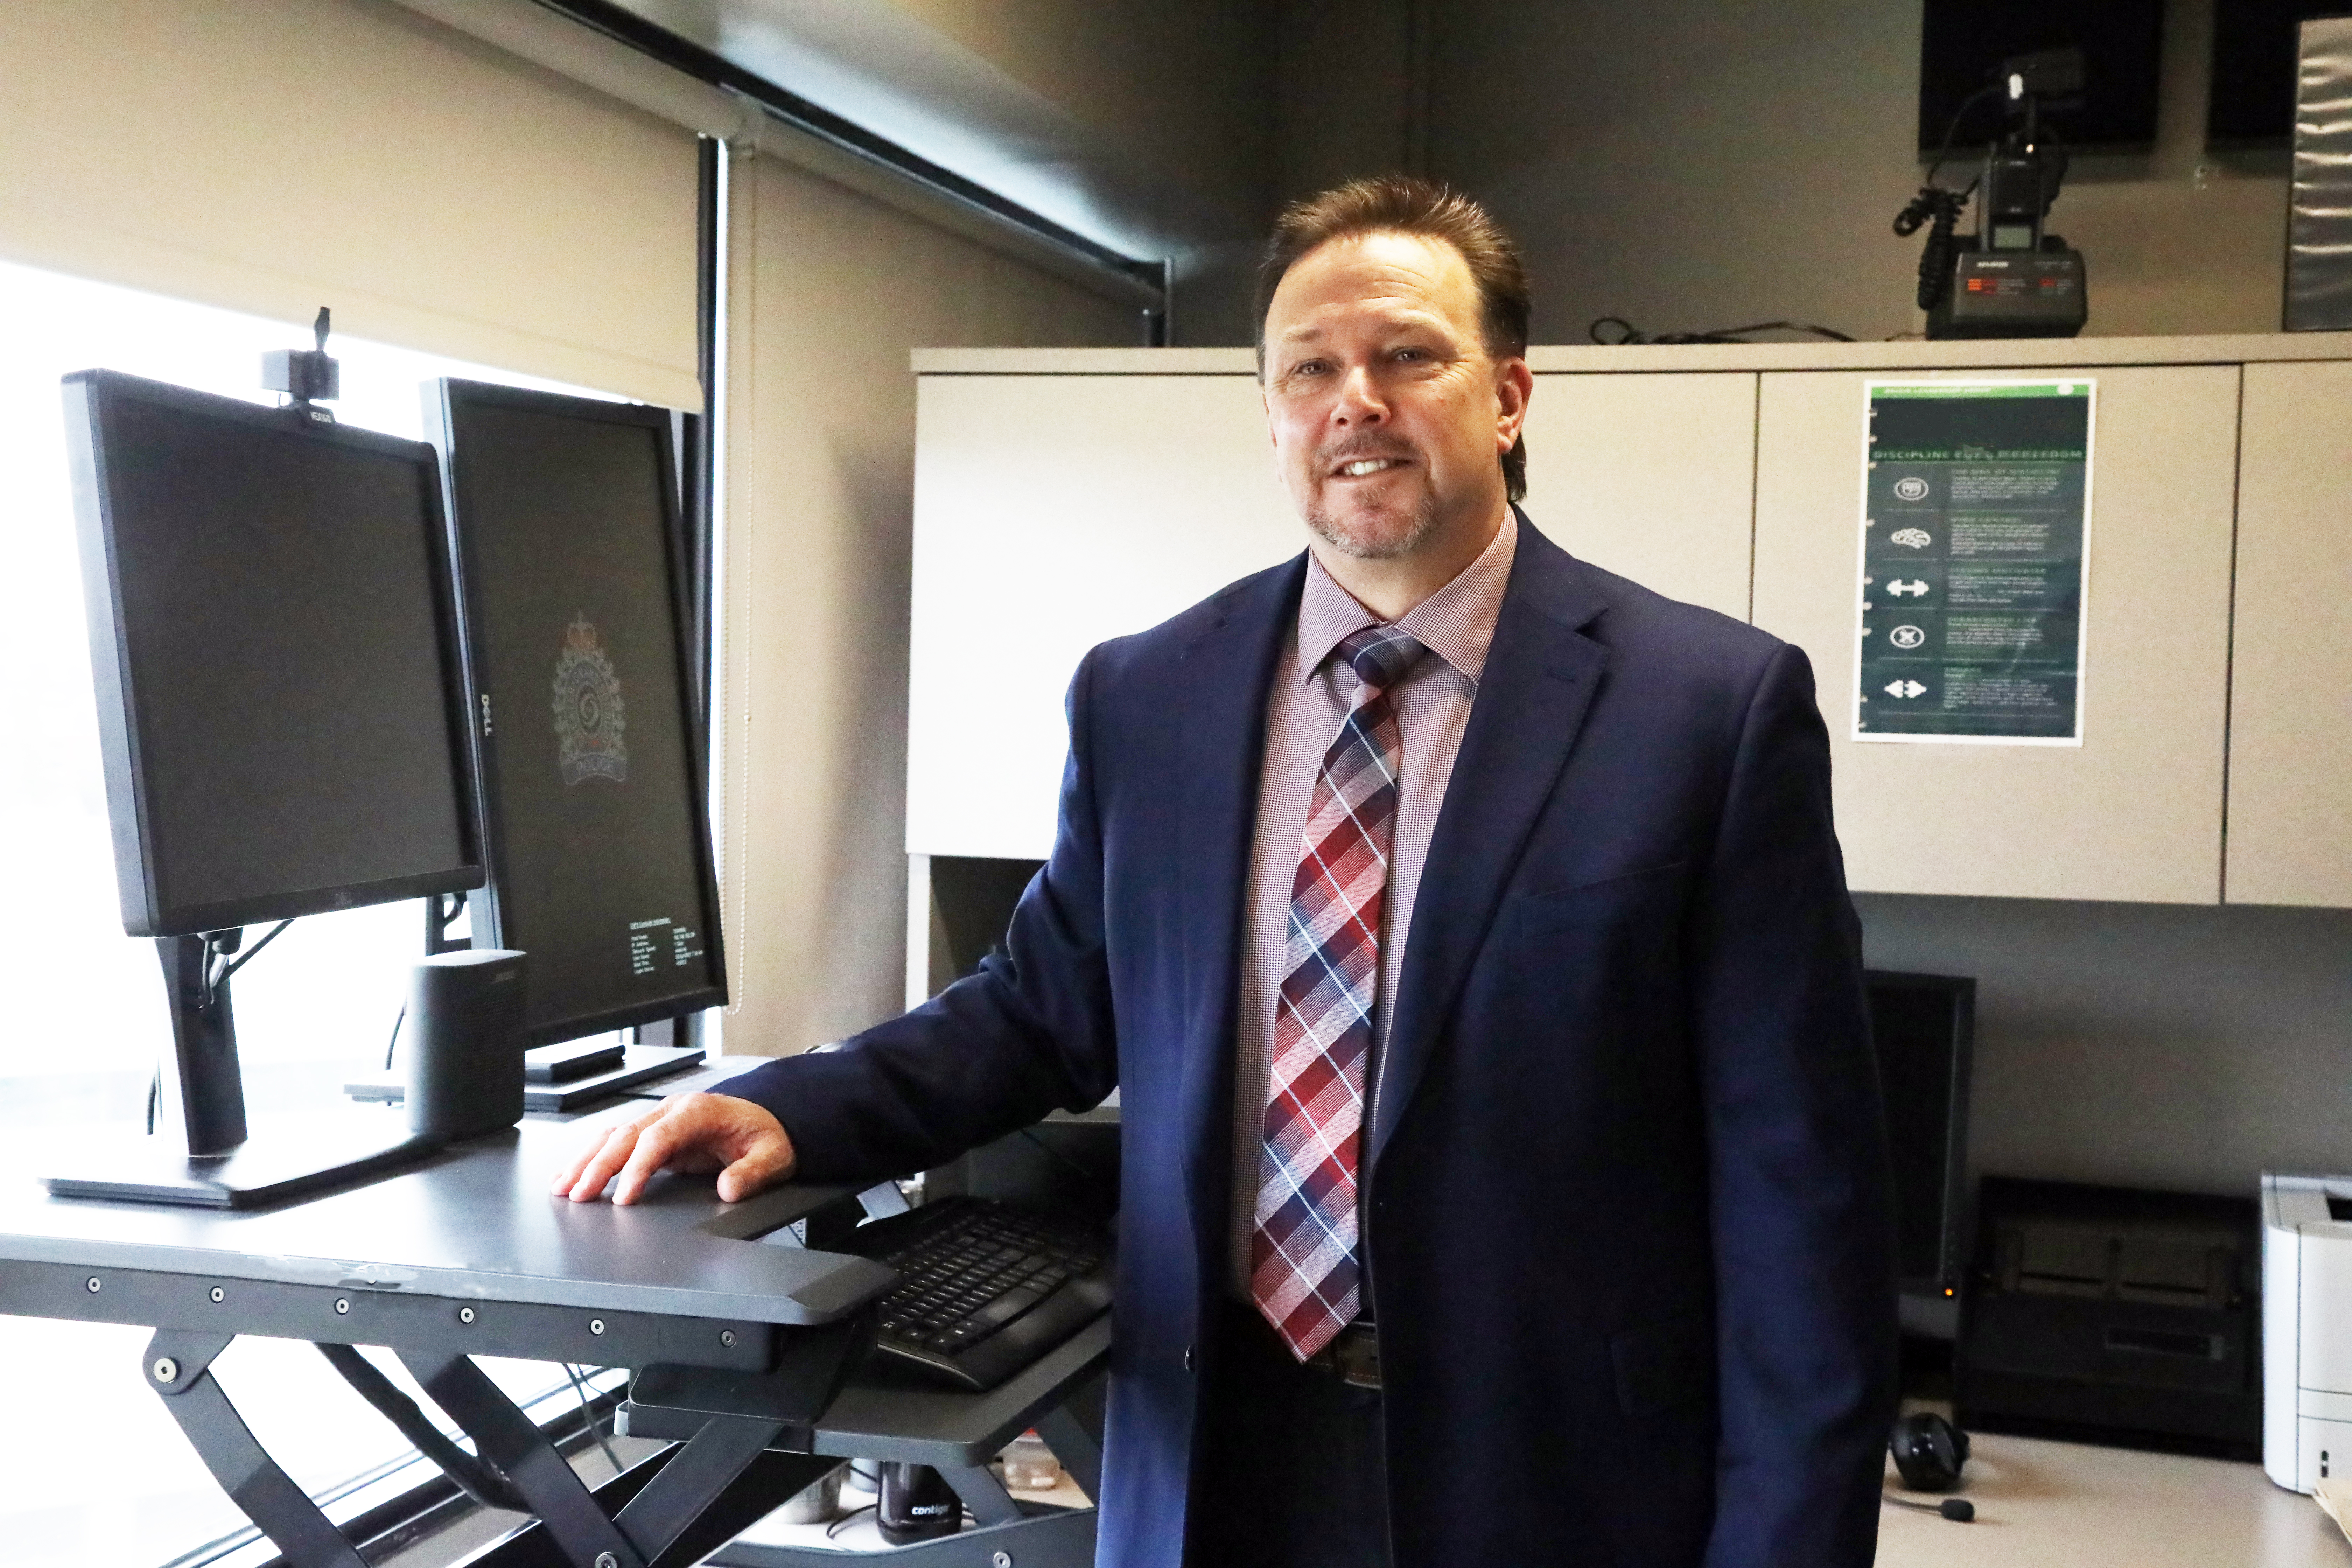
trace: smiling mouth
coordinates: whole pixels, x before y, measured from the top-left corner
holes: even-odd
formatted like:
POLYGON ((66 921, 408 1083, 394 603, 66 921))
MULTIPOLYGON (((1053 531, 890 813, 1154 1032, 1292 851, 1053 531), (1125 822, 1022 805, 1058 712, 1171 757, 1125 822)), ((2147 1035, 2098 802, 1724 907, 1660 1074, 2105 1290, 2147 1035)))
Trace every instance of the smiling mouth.
POLYGON ((1405 459, 1394 458, 1368 458, 1349 462, 1340 466, 1336 471, 1336 477, 1360 478, 1365 477, 1405 465, 1405 459))

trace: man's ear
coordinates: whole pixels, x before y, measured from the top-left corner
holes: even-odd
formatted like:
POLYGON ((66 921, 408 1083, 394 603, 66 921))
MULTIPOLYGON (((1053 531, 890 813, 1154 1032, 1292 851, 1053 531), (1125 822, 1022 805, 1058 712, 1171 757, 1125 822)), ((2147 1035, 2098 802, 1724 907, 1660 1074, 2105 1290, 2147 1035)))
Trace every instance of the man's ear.
POLYGON ((1496 389, 1499 409, 1497 431, 1498 450, 1507 452, 1519 437, 1527 416, 1533 388, 1533 375, 1524 357, 1512 355, 1496 365, 1496 389))

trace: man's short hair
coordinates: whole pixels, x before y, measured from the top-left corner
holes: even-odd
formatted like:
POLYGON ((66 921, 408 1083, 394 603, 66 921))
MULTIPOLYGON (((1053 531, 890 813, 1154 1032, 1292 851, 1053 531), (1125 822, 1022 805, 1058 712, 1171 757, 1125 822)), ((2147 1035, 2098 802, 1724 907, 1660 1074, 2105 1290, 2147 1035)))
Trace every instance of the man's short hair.
MULTIPOLYGON (((1360 178, 1289 205, 1277 218, 1259 266, 1255 315, 1259 370, 1263 375, 1265 322, 1276 287, 1291 267, 1307 253, 1330 241, 1379 232, 1399 232, 1448 243, 1465 258, 1479 293, 1483 346, 1496 359, 1524 355, 1529 336, 1530 290, 1517 247, 1478 202, 1445 185, 1402 174, 1360 178)), ((1509 500, 1519 501, 1526 493, 1526 451, 1522 437, 1500 458, 1509 500)))

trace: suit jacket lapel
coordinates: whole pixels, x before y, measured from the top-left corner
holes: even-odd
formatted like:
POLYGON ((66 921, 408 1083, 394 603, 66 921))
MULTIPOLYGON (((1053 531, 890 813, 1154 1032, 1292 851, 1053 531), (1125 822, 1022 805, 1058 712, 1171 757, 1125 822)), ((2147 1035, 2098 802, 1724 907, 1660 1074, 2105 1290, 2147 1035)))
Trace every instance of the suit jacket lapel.
POLYGON ((1180 768, 1179 830, 1174 838, 1183 950, 1182 1045, 1180 1103, 1200 1244, 1222 1250, 1225 1240, 1224 1194, 1229 1173, 1232 1086, 1245 895, 1263 763, 1267 689, 1286 634, 1295 624, 1307 559, 1303 553, 1285 566, 1243 581, 1221 597, 1212 624, 1183 649, 1172 677, 1178 687, 1168 717, 1187 764, 1180 768))
POLYGON ((1605 605, 1578 563, 1519 516, 1517 552, 1486 662, 1415 895, 1374 1110, 1370 1162, 1376 1163, 1410 1100, 1536 819, 1566 763, 1607 661, 1606 649, 1580 632, 1605 605))

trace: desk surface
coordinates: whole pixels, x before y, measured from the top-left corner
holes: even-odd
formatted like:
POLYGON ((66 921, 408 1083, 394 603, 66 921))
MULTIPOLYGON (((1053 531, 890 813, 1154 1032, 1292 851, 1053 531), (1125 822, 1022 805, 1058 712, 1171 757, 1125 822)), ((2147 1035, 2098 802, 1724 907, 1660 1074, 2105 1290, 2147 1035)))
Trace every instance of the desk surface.
MULTIPOLYGON (((548 1191, 553 1173, 582 1144, 593 1120, 525 1122, 514 1131, 446 1151, 414 1169, 299 1203, 247 1213, 49 1197, 34 1181, 39 1165, 15 1163, 0 1178, 0 1263, 63 1264, 423 1296, 796 1325, 830 1321, 889 1284, 892 1274, 874 1262, 751 1241, 793 1222, 835 1191, 784 1185, 732 1206, 715 1203, 709 1177, 658 1176, 640 1205, 574 1204, 548 1191)), ((355 1109, 350 1117, 397 1117, 397 1112, 355 1109)), ((630 1115, 643 1107, 626 1102, 607 1114, 630 1115)))
MULTIPOLYGON (((2312 1499, 2274 1487, 2259 1466, 1989 1434, 1974 1434, 1962 1491, 1977 1506, 1976 1522, 1962 1524, 1903 1509, 1885 1508, 1877 1563, 1881 1568, 2348 1568, 2352 1546, 2312 1499)), ((1900 1495, 1937 1500, 1926 1494, 1903 1493, 1890 1463, 1886 1483, 1900 1495)))

